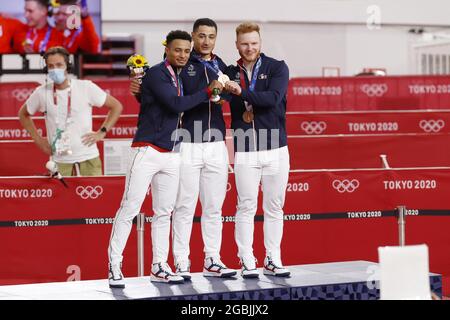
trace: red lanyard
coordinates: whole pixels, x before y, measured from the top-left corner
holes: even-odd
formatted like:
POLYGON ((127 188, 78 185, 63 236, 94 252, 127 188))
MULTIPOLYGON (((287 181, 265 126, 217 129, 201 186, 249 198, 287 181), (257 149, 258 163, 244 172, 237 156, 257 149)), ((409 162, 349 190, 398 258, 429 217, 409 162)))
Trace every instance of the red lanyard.
POLYGON ((246 86, 245 77, 243 69, 243 67, 240 67, 240 84, 242 89, 246 89, 247 88, 246 86))
POLYGON ((246 89, 247 88, 245 80, 245 75, 244 75, 242 59, 241 59, 237 61, 237 65, 239 66, 240 76, 240 85, 242 89, 246 89))
MULTIPOLYGON (((71 115, 71 83, 69 83, 68 92, 67 112, 67 114, 66 123, 69 118, 70 120, 71 115)), ((55 107, 58 107, 57 94, 56 88, 54 84, 53 87, 53 100, 55 107)))

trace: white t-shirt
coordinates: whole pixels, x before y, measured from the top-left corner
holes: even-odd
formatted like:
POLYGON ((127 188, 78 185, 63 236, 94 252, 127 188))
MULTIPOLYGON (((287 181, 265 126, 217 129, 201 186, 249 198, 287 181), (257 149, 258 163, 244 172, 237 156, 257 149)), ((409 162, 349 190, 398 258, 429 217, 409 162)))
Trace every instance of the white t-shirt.
POLYGON ((53 155, 53 160, 62 163, 71 163, 80 162, 95 158, 99 156, 99 152, 96 144, 89 147, 82 143, 82 136, 92 131, 92 106, 102 107, 106 101, 107 93, 100 88, 90 80, 82 80, 70 79, 71 101, 71 122, 68 126, 66 122, 68 110, 68 96, 69 88, 61 90, 56 90, 57 100, 57 106, 55 106, 53 94, 53 82, 39 86, 30 96, 26 102, 28 112, 32 115, 39 111, 45 114, 48 141, 51 146, 56 134, 56 129, 66 130, 70 135, 70 142, 72 154, 63 156, 53 155))

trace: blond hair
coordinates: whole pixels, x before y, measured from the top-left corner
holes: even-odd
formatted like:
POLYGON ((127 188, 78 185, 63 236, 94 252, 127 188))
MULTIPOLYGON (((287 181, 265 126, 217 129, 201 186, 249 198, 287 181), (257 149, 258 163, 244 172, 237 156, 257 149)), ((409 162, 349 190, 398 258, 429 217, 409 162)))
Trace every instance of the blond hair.
POLYGON ((256 31, 259 35, 260 33, 260 29, 259 25, 253 22, 244 22, 237 26, 236 31, 236 36, 238 36, 240 34, 248 33, 256 31))

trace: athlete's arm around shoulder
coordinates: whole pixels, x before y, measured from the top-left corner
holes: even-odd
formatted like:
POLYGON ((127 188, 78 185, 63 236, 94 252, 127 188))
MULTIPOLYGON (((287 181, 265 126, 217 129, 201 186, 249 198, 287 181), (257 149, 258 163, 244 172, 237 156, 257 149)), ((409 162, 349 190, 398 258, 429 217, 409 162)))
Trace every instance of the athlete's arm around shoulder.
POLYGON ((149 70, 143 80, 141 90, 142 91, 141 98, 143 103, 145 102, 148 96, 152 96, 160 103, 173 112, 179 113, 191 109, 209 98, 208 89, 205 88, 191 95, 186 96, 178 95, 178 90, 175 86, 173 81, 170 76, 160 67, 155 66, 150 69, 149 70))

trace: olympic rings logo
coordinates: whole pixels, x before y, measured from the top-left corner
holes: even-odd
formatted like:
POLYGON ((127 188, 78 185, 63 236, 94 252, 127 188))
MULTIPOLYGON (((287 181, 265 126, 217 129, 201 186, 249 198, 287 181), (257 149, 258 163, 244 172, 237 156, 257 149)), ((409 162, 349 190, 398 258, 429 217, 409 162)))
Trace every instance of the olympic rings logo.
POLYGON ((332 183, 333 188, 337 190, 340 193, 348 192, 351 193, 355 191, 359 186, 359 181, 355 179, 351 180, 345 179, 343 180, 334 180, 332 183))
POLYGON ((301 123, 301 128, 305 133, 309 135, 316 134, 320 134, 324 132, 327 126, 325 122, 321 121, 319 122, 313 121, 307 122, 309 121, 305 121, 301 123))
POLYGON ((88 199, 97 199, 103 193, 103 189, 102 187, 97 185, 97 186, 94 187, 90 186, 82 187, 84 186, 78 186, 76 189, 76 194, 85 200, 88 199))
POLYGON ((380 97, 384 95, 387 92, 388 88, 387 84, 363 84, 365 85, 361 85, 361 89, 367 96, 372 97, 380 97))
POLYGON ((32 93, 35 90, 32 88, 28 88, 30 89, 24 88, 20 89, 14 89, 11 93, 12 97, 18 101, 21 102, 25 101, 32 93))
POLYGON ((435 133, 440 131, 445 125, 445 122, 441 119, 437 120, 421 120, 419 123, 419 127, 423 130, 428 133, 433 132, 435 133))

